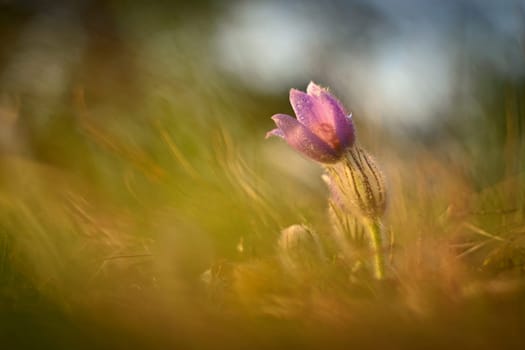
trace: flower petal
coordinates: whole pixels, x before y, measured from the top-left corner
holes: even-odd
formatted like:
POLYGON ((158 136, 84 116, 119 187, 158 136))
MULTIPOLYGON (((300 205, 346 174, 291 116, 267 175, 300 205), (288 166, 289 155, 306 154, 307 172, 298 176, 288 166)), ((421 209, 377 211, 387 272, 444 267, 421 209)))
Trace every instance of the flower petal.
POLYGON ((311 158, 322 163, 334 163, 340 158, 340 154, 333 149, 316 135, 309 130, 306 126, 302 124, 296 119, 284 114, 275 114, 272 118, 284 135, 284 138, 288 144, 298 151, 311 158))
POLYGON ((332 101, 332 102, 336 104, 342 112, 342 113, 346 115, 346 112, 344 107, 342 103, 332 95, 329 93, 327 89, 320 86, 311 81, 308 85, 307 88, 307 94, 311 96, 315 96, 319 97, 323 95, 328 95, 328 96, 332 101))
POLYGON ((354 135, 353 124, 347 117, 341 103, 334 97, 324 89, 312 82, 308 86, 307 93, 302 92, 295 89, 290 89, 290 101, 299 121, 326 143, 334 150, 341 150, 353 145, 355 139, 354 135))
POLYGON ((317 124, 322 121, 317 119, 320 117, 315 113, 314 105, 314 101, 312 97, 305 93, 301 91, 295 89, 291 89, 289 98, 293 109, 297 118, 303 125, 308 126, 317 124))
POLYGON ((337 138, 341 143, 341 148, 346 148, 352 146, 355 140, 355 135, 354 126, 352 122, 351 115, 347 116, 344 108, 341 102, 326 90, 312 82, 308 86, 307 91, 315 96, 322 112, 332 116, 332 120, 337 138))
POLYGON ((346 148, 353 146, 355 142, 355 131, 352 119, 352 114, 344 117, 344 119, 336 121, 336 132, 339 139, 343 141, 341 147, 346 148))
POLYGON ((274 136, 278 137, 285 138, 285 137, 284 133, 279 129, 277 128, 272 130, 268 132, 267 131, 265 138, 270 138, 268 137, 274 136))

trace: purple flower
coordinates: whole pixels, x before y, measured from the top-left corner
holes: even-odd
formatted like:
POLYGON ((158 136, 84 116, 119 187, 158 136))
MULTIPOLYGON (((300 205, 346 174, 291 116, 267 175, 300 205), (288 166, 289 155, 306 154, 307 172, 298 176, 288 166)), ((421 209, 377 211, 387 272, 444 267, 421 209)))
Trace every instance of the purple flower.
POLYGON ((296 115, 297 119, 285 114, 277 114, 271 117, 278 127, 267 133, 266 137, 277 136, 285 139, 288 144, 298 151, 312 159, 322 163, 334 163, 340 160, 345 150, 354 145, 355 135, 351 115, 347 115, 341 103, 325 89, 310 81, 306 93, 295 89, 290 89, 290 102, 296 115))

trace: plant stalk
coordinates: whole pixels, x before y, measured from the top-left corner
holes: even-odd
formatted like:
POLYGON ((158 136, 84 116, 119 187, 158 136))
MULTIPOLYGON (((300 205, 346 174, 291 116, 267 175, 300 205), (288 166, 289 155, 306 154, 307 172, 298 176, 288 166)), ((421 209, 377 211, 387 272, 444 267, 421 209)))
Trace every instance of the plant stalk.
POLYGON ((373 257, 373 261, 374 277, 378 280, 384 279, 385 275, 385 261, 383 245, 383 240, 382 233, 383 226, 379 218, 366 218, 365 221, 366 230, 367 228, 369 235, 370 248, 372 249, 373 257))

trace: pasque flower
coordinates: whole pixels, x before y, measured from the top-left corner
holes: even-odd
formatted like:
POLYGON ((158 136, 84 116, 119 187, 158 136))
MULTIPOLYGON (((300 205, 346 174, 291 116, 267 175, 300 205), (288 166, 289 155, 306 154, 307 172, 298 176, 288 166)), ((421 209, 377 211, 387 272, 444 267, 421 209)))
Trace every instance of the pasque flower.
POLYGON ((354 144, 355 136, 351 115, 347 115, 341 103, 325 89, 310 81, 306 93, 295 89, 290 89, 290 102, 296 115, 297 119, 285 114, 277 114, 271 117, 278 127, 267 133, 266 137, 275 136, 282 137, 294 149, 316 161, 327 164, 339 162, 345 151, 354 144))
MULTIPOLYGON (((381 218, 384 213, 386 205, 386 194, 384 181, 378 166, 371 156, 355 142, 355 132, 351 116, 346 113, 341 103, 325 89, 310 81, 306 93, 295 89, 290 89, 290 102, 298 119, 284 114, 276 114, 272 118, 278 127, 268 132, 266 136, 280 136, 293 148, 308 157, 323 164, 326 173, 324 178, 329 186, 331 194, 330 207, 336 233, 343 230, 347 231, 349 219, 356 219, 368 231, 370 247, 373 252, 373 272, 376 279, 383 279, 385 275, 385 262, 383 250, 383 226, 381 218)), ((343 249, 347 252, 343 231, 340 240, 344 245, 343 249)), ((293 232, 297 235, 298 230, 286 231, 287 239, 293 232)))

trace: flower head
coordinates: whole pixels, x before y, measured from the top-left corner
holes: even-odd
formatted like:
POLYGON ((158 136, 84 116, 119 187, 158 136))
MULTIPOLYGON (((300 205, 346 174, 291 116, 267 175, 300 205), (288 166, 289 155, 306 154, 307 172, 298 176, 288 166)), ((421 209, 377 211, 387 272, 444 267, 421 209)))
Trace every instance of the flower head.
POLYGON ((296 115, 297 119, 285 114, 277 114, 271 117, 278 127, 267 133, 266 137, 278 136, 284 139, 293 148, 312 159, 322 163, 335 163, 341 159, 345 150, 354 145, 355 135, 351 115, 347 115, 341 103, 325 89, 310 81, 306 93, 295 89, 290 89, 290 102, 296 115))

